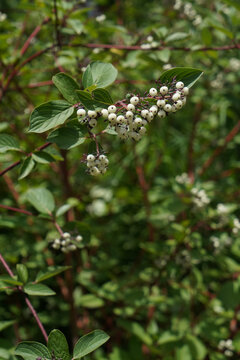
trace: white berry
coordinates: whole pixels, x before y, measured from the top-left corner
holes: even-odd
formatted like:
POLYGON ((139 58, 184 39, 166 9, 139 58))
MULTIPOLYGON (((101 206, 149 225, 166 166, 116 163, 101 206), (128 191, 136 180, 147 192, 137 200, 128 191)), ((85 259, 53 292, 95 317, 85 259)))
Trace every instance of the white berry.
POLYGON ((65 239, 69 238, 72 236, 67 232, 66 232, 62 234, 62 237, 65 239))
POLYGON ((163 86, 160 88, 160 92, 162 95, 166 95, 168 92, 168 87, 167 86, 163 86))
POLYGON ((101 111, 101 115, 105 118, 107 118, 109 113, 108 114, 108 110, 106 109, 102 109, 101 111))
POLYGON ((88 116, 91 118, 96 118, 97 114, 97 112, 95 111, 89 110, 88 112, 88 116))
POLYGON ((166 101, 164 100, 158 100, 157 102, 157 106, 160 107, 164 107, 166 103, 166 101))
POLYGON ((92 127, 92 128, 96 126, 97 126, 97 120, 95 119, 91 119, 89 122, 90 127, 92 127))
POLYGON ((77 235, 79 236, 76 236, 75 240, 78 242, 82 241, 82 239, 83 239, 81 235, 77 235))
POLYGON ((147 115, 147 120, 150 122, 153 120, 154 116, 152 112, 148 112, 150 113, 147 115))
POLYGON ((170 104, 166 104, 164 107, 164 110, 167 112, 171 112, 172 106, 170 104))
POLYGON ((188 87, 184 87, 182 90, 182 91, 184 95, 188 95, 189 93, 189 88, 188 87))
POLYGON ((126 118, 128 119, 132 119, 133 117, 133 112, 131 111, 127 111, 126 114, 126 118))
POLYGON ((172 99, 174 101, 176 101, 180 99, 180 95, 179 92, 175 92, 177 93, 173 94, 172 99))
POLYGON ((136 124, 138 126, 142 125, 142 119, 138 117, 136 119, 135 117, 134 124, 136 124))
POLYGON ((90 161, 91 162, 95 160, 95 156, 93 154, 89 154, 87 157, 87 161, 90 161))
POLYGON ((111 113, 115 113, 117 109, 115 105, 112 105, 108 107, 108 112, 111 113))
POLYGON ((137 105, 139 101, 139 98, 136 96, 134 96, 130 98, 130 103, 134 105, 137 105))
POLYGON ((151 113, 152 112, 155 116, 157 113, 158 109, 156 105, 154 105, 149 109, 151 113))
POLYGON ((142 126, 141 128, 140 126, 139 133, 140 135, 144 135, 146 132, 146 128, 142 126))
POLYGON ((116 122, 119 124, 121 124, 125 122, 125 119, 123 115, 119 115, 118 117, 117 115, 116 122))
POLYGON ((77 115, 80 117, 84 117, 86 114, 86 113, 85 109, 78 109, 77 111, 77 115))
POLYGON ((184 88, 184 83, 180 81, 176 83, 176 87, 177 89, 181 89, 184 88))
POLYGON ((161 110, 158 112, 158 116, 161 118, 165 118, 166 116, 166 112, 162 110, 161 110))
POLYGON ((116 118, 116 114, 114 113, 110 113, 108 116, 108 120, 113 123, 115 123, 116 118))
POLYGON ((157 89, 156 88, 152 88, 149 90, 149 94, 152 96, 156 96, 157 94, 157 89))
POLYGON ((132 104, 128 104, 127 106, 127 110, 134 112, 135 110, 135 106, 132 104))
POLYGON ((146 118, 149 113, 149 111, 145 109, 141 111, 141 116, 145 118, 146 118))

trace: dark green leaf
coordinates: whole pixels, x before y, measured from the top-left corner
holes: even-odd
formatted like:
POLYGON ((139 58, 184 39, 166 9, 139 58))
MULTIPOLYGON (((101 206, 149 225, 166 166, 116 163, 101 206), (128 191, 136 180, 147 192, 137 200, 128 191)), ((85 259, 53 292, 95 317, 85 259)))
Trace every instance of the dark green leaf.
POLYGON ((55 267, 51 267, 46 271, 40 272, 37 276, 35 282, 38 283, 47 279, 55 276, 66 270, 72 268, 69 266, 53 266, 55 267))
POLYGON ((47 345, 50 352, 52 354, 56 357, 54 358, 65 360, 70 360, 71 358, 70 353, 69 355, 69 350, 67 341, 63 333, 60 331, 56 329, 53 329, 49 335, 48 339, 48 343, 47 345))
POLYGON ((19 175, 18 179, 20 180, 26 177, 30 174, 33 169, 35 165, 35 161, 33 160, 31 156, 26 158, 25 158, 19 171, 19 175))
POLYGON ((182 67, 177 67, 164 72, 160 77, 160 79, 162 83, 170 83, 173 79, 174 77, 177 81, 181 81, 183 82, 185 86, 189 87, 193 86, 196 81, 201 77, 203 73, 201 70, 192 68, 182 67))
POLYGON ((16 267, 17 272, 18 276, 19 279, 24 283, 26 283, 28 280, 28 272, 27 267, 23 264, 17 264, 16 267))
POLYGON ((3 153, 10 150, 21 151, 18 140, 17 140, 13 137, 11 135, 5 134, 0 134, 0 153, 3 153))
POLYGON ((73 78, 68 75, 64 73, 59 73, 52 77, 52 79, 54 84, 62 94, 65 99, 72 104, 75 104, 79 102, 79 99, 76 90, 80 90, 80 88, 73 78))
POLYGON ((7 328, 14 324, 16 322, 11 320, 9 321, 0 321, 0 331, 2 331, 7 328))
POLYGON ((55 292, 47 286, 43 284, 39 284, 29 283, 25 285, 23 289, 26 294, 34 296, 48 296, 55 295, 55 292))
POLYGON ((37 151, 32 154, 32 158, 37 162, 43 164, 48 164, 55 161, 54 157, 47 153, 48 152, 42 151, 37 151))
POLYGON ((45 103, 34 109, 31 115, 30 120, 29 132, 41 133, 61 125, 72 115, 74 111, 74 107, 65 101, 57 100, 56 101, 52 101, 45 103))
POLYGON ((51 360, 51 355, 48 350, 47 347, 40 343, 36 342, 29 341, 25 341, 18 344, 15 350, 15 355, 19 355, 20 356, 25 360, 36 360, 38 357, 43 358, 47 360, 51 360))
POLYGON ((95 350, 102 345, 107 341, 108 341, 109 337, 104 331, 100 330, 96 330, 92 332, 86 335, 85 335, 79 339, 74 348, 73 355, 73 359, 79 359, 85 356, 95 350))
POLYGON ((77 126, 66 126, 58 129, 54 131, 48 136, 47 140, 50 142, 55 143, 62 149, 70 149, 75 147, 81 144, 85 141, 85 137, 77 126))
POLYGON ((24 284, 20 281, 15 278, 17 277, 12 277, 8 275, 1 275, 0 277, 0 281, 4 281, 3 282, 11 285, 20 286, 24 284))
POLYGON ((88 65, 83 75, 82 82, 85 89, 95 84, 97 88, 107 87, 109 85, 114 82, 117 76, 117 71, 115 67, 111 64, 98 61, 97 61, 88 65))
POLYGON ((112 105, 113 103, 113 101, 109 93, 106 89, 101 88, 97 88, 99 89, 93 90, 92 95, 92 96, 98 103, 102 103, 104 105, 112 105))

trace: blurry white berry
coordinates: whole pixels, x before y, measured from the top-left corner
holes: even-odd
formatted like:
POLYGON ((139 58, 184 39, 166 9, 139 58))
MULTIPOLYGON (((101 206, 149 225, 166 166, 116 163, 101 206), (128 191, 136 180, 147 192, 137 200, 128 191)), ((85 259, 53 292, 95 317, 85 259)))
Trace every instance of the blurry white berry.
POLYGON ((153 120, 154 116, 152 112, 148 112, 150 113, 147 115, 147 120, 150 122, 153 120))
POLYGON ((180 81, 176 83, 176 87, 177 89, 181 89, 184 88, 184 83, 180 81))
POLYGON ((180 100, 178 100, 175 105, 175 106, 177 109, 181 109, 183 105, 182 101, 180 100))
POLYGON ((135 117, 134 123, 138 126, 142 125, 142 119, 138 117, 136 119, 135 117))
POLYGON ((166 116, 166 112, 162 110, 161 110, 158 112, 158 116, 161 118, 165 118, 166 116))
POLYGON ((167 112, 171 112, 172 106, 170 104, 166 104, 164 107, 164 110, 167 112))
POLYGON ((96 126, 97 126, 97 120, 95 119, 91 119, 89 122, 90 127, 92 127, 92 128, 96 126))
POLYGON ((163 86, 160 88, 160 92, 162 95, 166 95, 168 92, 168 87, 167 86, 163 86))
POLYGON ((99 169, 95 166, 90 169, 90 174, 94 176, 96 176, 100 174, 100 173, 99 169))
POLYGON ((150 110, 149 108, 150 112, 152 112, 155 116, 157 113, 158 109, 156 105, 152 105, 154 106, 151 106, 150 110))
POLYGON ((60 245, 61 242, 60 239, 55 239, 54 243, 58 245, 60 245))
POLYGON ((157 106, 160 107, 164 107, 164 106, 166 103, 166 101, 164 100, 158 100, 157 102, 157 106))
POLYGON ((144 135, 146 132, 146 128, 142 126, 141 128, 140 126, 139 133, 140 135, 144 135))
POLYGON ((95 160, 95 156, 93 154, 89 154, 87 157, 87 161, 90 161, 91 162, 95 160))
POLYGON ((134 112, 135 110, 135 106, 132 104, 128 104, 127 106, 127 110, 134 112))
POLYGON ((118 124, 124 123, 125 121, 125 119, 123 115, 119 115, 119 117, 118 115, 116 120, 118 124))
POLYGON ((173 103, 171 112, 176 112, 178 110, 174 104, 173 103))
POLYGON ((106 158, 106 156, 102 154, 102 155, 99 156, 99 158, 100 162, 104 161, 106 158))
POLYGON ((141 139, 141 135, 139 133, 135 132, 134 133, 134 139, 135 141, 139 141, 141 139))
POLYGON ((60 248, 60 244, 58 244, 54 242, 52 246, 54 249, 59 249, 60 248))
POLYGON ((141 111, 141 116, 145 118, 146 118, 149 112, 149 111, 145 109, 141 111))
POLYGON ((179 100, 180 98, 180 96, 179 92, 177 92, 172 96, 172 100, 175 101, 179 100))
POLYGON ((78 109, 77 111, 77 115, 81 117, 83 117, 87 114, 86 113, 85 109, 78 109))
POLYGON ((79 236, 76 236, 75 240, 78 242, 82 241, 83 239, 81 235, 77 235, 79 236))
POLYGON ((87 164, 86 164, 88 168, 90 168, 94 166, 95 165, 94 161, 88 161, 87 164))
POLYGON ((156 96, 157 94, 157 89, 156 88, 152 88, 149 90, 149 94, 152 96, 156 96))
POLYGON ((68 251, 68 249, 64 247, 62 247, 61 250, 62 252, 67 253, 68 251))
POLYGON ((116 114, 112 113, 111 112, 108 116, 108 120, 111 122, 115 123, 116 118, 116 114))
POLYGON ((88 110, 88 116, 91 118, 96 118, 97 114, 97 112, 92 110, 88 110))
POLYGON ((64 246, 67 244, 66 240, 62 240, 61 245, 64 246))
POLYGON ((139 98, 136 96, 134 96, 130 98, 130 103, 134 105, 137 105, 139 101, 139 98))
POLYGON ((62 235, 63 238, 66 239, 71 237, 70 233, 66 232, 65 231, 62 235))
POLYGON ((108 107, 108 112, 111 113, 115 113, 117 109, 115 105, 112 105, 108 107))
POLYGON ((184 95, 188 95, 189 93, 189 88, 188 87, 184 87, 182 90, 182 91, 184 95))
POLYGON ((149 123, 144 119, 142 119, 142 125, 145 126, 149 123))
POLYGON ((107 109, 103 109, 102 108, 101 113, 104 118, 107 118, 109 113, 108 114, 108 110, 107 109))
POLYGON ((72 244, 68 246, 68 249, 71 251, 73 251, 77 249, 76 245, 74 244, 72 244))
POLYGON ((133 112, 131 111, 127 111, 126 114, 126 118, 128 119, 132 119, 133 117, 133 112))

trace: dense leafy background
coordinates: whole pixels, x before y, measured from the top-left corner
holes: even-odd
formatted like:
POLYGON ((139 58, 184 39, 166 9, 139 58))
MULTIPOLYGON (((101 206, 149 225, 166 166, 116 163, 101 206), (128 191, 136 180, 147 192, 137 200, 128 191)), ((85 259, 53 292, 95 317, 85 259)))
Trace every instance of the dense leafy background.
MULTIPOLYGON (((45 282, 58 294, 50 297, 30 297, 49 333, 54 328, 61 329, 71 345, 79 336, 99 327, 112 337, 103 348, 86 358, 100 360, 139 360, 143 359, 192 360, 238 358, 240 349, 240 277, 240 237, 237 226, 239 212, 239 153, 240 136, 237 128, 231 141, 223 148, 226 135, 238 124, 240 109, 239 97, 240 85, 239 81, 240 69, 239 50, 235 44, 240 41, 239 22, 239 4, 238 0, 205 1, 145 1, 139 0, 117 1, 99 0, 82 2, 57 0, 58 23, 54 11, 54 1, 2 0, 0 4, 0 65, 4 80, 1 90, 1 116, 0 131, 14 137, 0 138, 1 151, 14 150, 0 153, 1 169, 24 157, 19 148, 28 153, 45 142, 46 135, 27 132, 31 111, 44 102, 59 99, 59 92, 50 79, 58 72, 68 72, 81 86, 82 71, 92 61, 98 60, 114 64, 119 73, 117 80, 109 89, 114 102, 124 98, 128 92, 143 93, 151 87, 162 72, 172 66, 186 66, 203 69, 204 75, 192 89, 186 106, 177 114, 151 124, 144 139, 140 143, 122 142, 112 135, 102 135, 101 143, 110 160, 109 170, 103 177, 93 178, 87 174, 81 160, 88 151, 89 141, 66 152, 52 146, 21 165, 21 170, 15 168, 1 179, 1 204, 31 211, 37 216, 28 216, 0 209, 0 248, 12 268, 18 263, 26 264, 32 281, 40 270, 45 271, 49 265, 73 266, 69 270, 45 282), (52 192, 57 208, 67 203, 66 211, 57 219, 65 231, 71 226, 70 221, 76 221, 91 230, 90 244, 66 257, 52 250, 51 241, 58 236, 52 223, 46 220, 48 215, 40 216, 28 200, 29 188, 40 187, 52 192), (210 201, 200 207, 191 188, 203 189, 210 201), (123 46, 149 44, 148 35, 153 36, 153 49, 124 50, 123 46), (36 26, 44 23, 25 52, 23 45, 36 26), (87 46, 94 44, 121 44, 120 48, 101 49, 87 46), (181 185, 177 176, 187 172, 194 183, 187 182, 181 185), (220 346, 220 340, 233 339, 233 351, 220 346), (203 165, 217 149, 220 153, 203 172, 203 165), (106 14, 106 19, 99 21, 101 14, 106 14)), ((21 294, 10 291, 0 293, 0 359, 13 359, 13 349, 19 340, 43 341, 21 294)))

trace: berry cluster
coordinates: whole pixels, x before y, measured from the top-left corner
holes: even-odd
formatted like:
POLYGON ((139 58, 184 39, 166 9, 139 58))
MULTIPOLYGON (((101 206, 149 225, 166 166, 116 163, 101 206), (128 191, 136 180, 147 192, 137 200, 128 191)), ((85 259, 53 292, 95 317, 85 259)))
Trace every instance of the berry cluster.
POLYGON ((86 160, 87 166, 89 170, 89 174, 95 176, 97 176, 101 174, 105 174, 108 166, 109 162, 106 155, 101 154, 99 155, 88 154, 86 160))
POLYGON ((83 239, 81 235, 74 236, 67 232, 64 232, 61 237, 54 240, 54 241, 52 244, 52 248, 56 249, 54 250, 59 250, 64 253, 68 253, 69 252, 74 251, 78 248, 77 247, 75 243, 80 243, 83 239))

